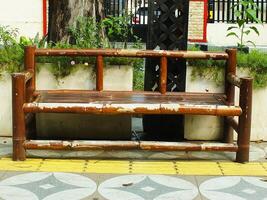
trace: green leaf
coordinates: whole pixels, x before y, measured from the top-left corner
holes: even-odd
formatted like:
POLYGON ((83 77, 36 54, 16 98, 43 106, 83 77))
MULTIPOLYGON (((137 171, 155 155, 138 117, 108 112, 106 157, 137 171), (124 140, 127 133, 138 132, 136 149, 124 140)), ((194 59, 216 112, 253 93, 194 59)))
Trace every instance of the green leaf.
POLYGON ((245 20, 243 19, 237 21, 239 28, 243 26, 245 24, 245 20))
POLYGON ((233 36, 237 37, 238 39, 239 37, 236 33, 232 32, 231 32, 227 34, 226 37, 233 36))
POLYGON ((241 16, 241 12, 238 10, 237 9, 234 13, 236 17, 240 17, 241 16))
POLYGON ((254 21, 258 23, 262 23, 260 19, 257 18, 256 14, 256 10, 249 8, 247 10, 246 8, 246 13, 249 19, 254 21))
POLYGON ((252 30, 259 36, 260 33, 259 33, 258 29, 254 26, 253 26, 248 27, 252 30))
POLYGON ((250 43, 251 44, 255 47, 256 46, 255 43, 249 40, 247 41, 246 42, 246 43, 250 43))
POLYGON ((238 29, 239 28, 235 26, 231 26, 229 27, 228 27, 227 31, 234 29, 238 29))
POLYGON ((244 34, 248 35, 250 32, 250 30, 247 30, 243 32, 244 34))

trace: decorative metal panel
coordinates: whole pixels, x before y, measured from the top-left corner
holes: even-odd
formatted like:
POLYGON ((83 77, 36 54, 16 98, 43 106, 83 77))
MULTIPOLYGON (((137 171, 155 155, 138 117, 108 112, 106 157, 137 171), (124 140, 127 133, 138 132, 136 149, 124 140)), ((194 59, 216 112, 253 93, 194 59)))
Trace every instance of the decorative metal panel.
MULTIPOLYGON (((189 5, 187 0, 149 0, 148 34, 147 49, 170 50, 187 50, 188 17, 188 13, 189 5)), ((148 115, 143 117, 144 131, 153 139, 171 140, 176 139, 183 139, 183 116, 179 115, 166 115, 156 116, 148 115)), ((167 91, 185 91, 186 67, 186 61, 183 59, 168 59, 168 70, 167 91)), ((158 85, 159 77, 159 59, 146 59, 145 80, 145 91, 154 91, 159 89, 158 85)))

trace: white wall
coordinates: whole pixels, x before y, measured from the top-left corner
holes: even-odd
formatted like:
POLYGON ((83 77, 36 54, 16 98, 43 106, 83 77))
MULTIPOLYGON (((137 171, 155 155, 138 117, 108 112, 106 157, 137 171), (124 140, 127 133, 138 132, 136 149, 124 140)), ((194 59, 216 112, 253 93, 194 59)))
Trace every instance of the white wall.
MULTIPOLYGON (((226 37, 228 27, 233 26, 233 24, 217 23, 208 23, 207 28, 207 37, 208 43, 214 46, 230 46, 235 45, 237 44, 237 40, 234 36, 226 37)), ((253 41, 256 45, 257 46, 267 46, 267 24, 260 25, 258 24, 253 24, 253 26, 257 27, 260 33, 259 37, 256 33, 252 32, 249 36, 244 37, 246 41, 249 40, 253 41)))
POLYGON ((9 26, 13 28, 18 28, 19 31, 19 35, 27 36, 32 38, 39 32, 41 36, 42 34, 42 25, 43 21, 42 14, 42 0, 0 0, 0 25, 9 26))

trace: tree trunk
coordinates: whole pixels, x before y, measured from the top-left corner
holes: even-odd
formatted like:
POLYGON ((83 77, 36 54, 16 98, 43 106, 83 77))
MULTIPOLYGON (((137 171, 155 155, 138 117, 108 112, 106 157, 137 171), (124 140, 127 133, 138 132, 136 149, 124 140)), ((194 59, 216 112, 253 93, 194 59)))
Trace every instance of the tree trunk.
POLYGON ((96 20, 101 20, 104 16, 104 4, 103 0, 49 0, 49 13, 48 36, 48 40, 55 42, 61 41, 65 41, 65 42, 69 40, 68 27, 74 26, 76 21, 78 17, 87 17, 91 16, 96 18, 96 20))

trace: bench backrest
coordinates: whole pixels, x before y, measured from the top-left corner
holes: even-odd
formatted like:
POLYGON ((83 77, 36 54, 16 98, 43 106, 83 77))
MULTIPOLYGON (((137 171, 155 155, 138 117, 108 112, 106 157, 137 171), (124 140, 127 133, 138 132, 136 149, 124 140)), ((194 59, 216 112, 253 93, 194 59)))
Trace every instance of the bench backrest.
MULTIPOLYGON (((234 100, 234 86, 227 81, 227 77, 229 74, 235 76, 236 72, 236 49, 228 49, 224 52, 214 52, 192 51, 177 51, 155 50, 136 50, 114 49, 38 49, 33 46, 25 47, 25 66, 26 70, 30 71, 35 74, 35 61, 37 56, 65 56, 76 57, 96 57, 96 91, 103 91, 103 77, 104 57, 130 57, 153 58, 160 58, 160 66, 159 89, 160 93, 164 95, 167 89, 167 66, 168 58, 197 59, 207 59, 222 60, 226 60, 225 79, 225 93, 227 97, 229 103, 232 104, 234 100)), ((29 82, 29 89, 28 94, 33 94, 35 90, 35 75, 29 82)))

